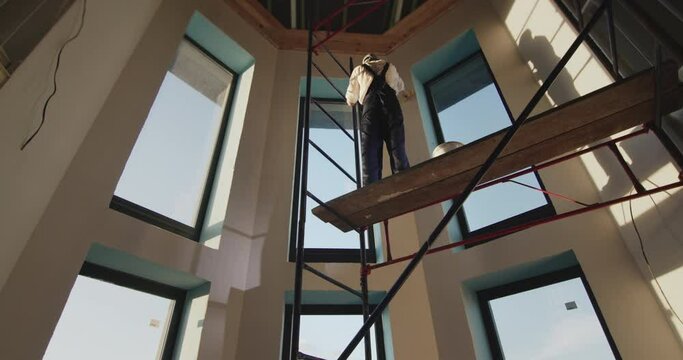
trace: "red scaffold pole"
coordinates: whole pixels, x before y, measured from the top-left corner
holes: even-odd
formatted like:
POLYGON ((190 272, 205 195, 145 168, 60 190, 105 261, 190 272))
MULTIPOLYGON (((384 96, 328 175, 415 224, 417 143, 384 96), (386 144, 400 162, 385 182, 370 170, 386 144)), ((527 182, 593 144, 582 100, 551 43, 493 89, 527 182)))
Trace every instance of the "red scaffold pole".
POLYGON ((318 31, 322 26, 331 24, 334 18, 348 8, 355 4, 359 0, 350 0, 342 6, 326 17, 317 22, 313 27, 313 31, 318 31))
POLYGON ((548 195, 554 197, 577 204, 583 206, 589 206, 591 205, 574 199, 570 197, 556 192, 550 191, 534 186, 523 183, 519 181, 513 180, 508 180, 509 182, 531 189, 548 195))
MULTIPOLYGON (((360 14, 355 18, 347 23, 339 29, 329 34, 313 46, 312 49, 314 51, 337 34, 346 30, 357 23, 364 18, 375 11, 388 2, 388 0, 378 0, 373 2, 369 2, 369 4, 375 4, 360 14)), ((337 10, 330 16, 329 16, 322 21, 314 28, 316 31, 325 23, 331 21, 333 17, 337 15, 346 8, 356 3, 356 1, 349 2, 341 8, 337 10)))
POLYGON ((389 232, 389 228, 388 219, 384 221, 385 236, 387 247, 387 258, 390 262, 393 259, 391 250, 391 246, 389 232))
MULTIPOLYGON (((623 202, 628 201, 666 191, 683 186, 683 180, 674 183, 659 187, 639 193, 622 197, 604 202, 597 203, 586 207, 549 217, 533 221, 501 230, 474 236, 468 239, 437 247, 429 250, 426 254, 430 254, 462 246, 474 244, 482 242, 521 231, 540 225, 560 220, 602 208, 608 207, 623 202)), ((368 266, 369 270, 373 270, 409 260, 413 258, 415 254, 409 255, 394 259, 394 260, 368 266)))

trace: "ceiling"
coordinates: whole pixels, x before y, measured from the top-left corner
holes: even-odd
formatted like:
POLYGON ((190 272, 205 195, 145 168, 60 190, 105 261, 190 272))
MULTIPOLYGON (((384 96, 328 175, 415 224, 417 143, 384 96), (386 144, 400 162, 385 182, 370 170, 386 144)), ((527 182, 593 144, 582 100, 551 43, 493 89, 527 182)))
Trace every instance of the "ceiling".
MULTIPOLYGON (((352 6, 335 17, 330 26, 321 31, 318 38, 324 38, 327 31, 336 31, 347 25, 351 25, 345 30, 324 43, 332 51, 350 54, 359 54, 371 52, 381 55, 386 55, 413 35, 432 23, 457 2, 457 0, 389 0, 375 11, 356 23, 352 23, 356 17, 376 5, 372 0, 358 0, 358 4, 352 6)), ((286 50, 307 50, 307 35, 304 3, 312 3, 315 7, 314 20, 325 18, 343 5, 347 0, 223 0, 228 4, 278 48, 286 50)))
MULTIPOLYGON (((308 20, 306 15, 308 10, 307 6, 312 6, 314 21, 324 18, 346 4, 349 0, 333 0, 315 1, 293 0, 259 0, 260 4, 278 20, 285 28, 294 29, 307 29, 308 20)), ((346 31, 350 33, 382 34, 425 2, 427 0, 396 0, 387 1, 374 11, 357 23, 349 27, 346 31)), ((361 0, 357 4, 350 7, 334 18, 330 25, 332 30, 339 29, 362 14, 377 5, 375 1, 361 0)))

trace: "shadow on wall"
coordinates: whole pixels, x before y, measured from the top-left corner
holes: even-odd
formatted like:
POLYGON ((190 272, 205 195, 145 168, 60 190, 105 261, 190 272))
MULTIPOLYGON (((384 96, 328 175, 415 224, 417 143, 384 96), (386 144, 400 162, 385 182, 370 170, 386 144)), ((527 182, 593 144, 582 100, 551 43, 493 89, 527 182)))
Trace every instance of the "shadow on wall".
MULTIPOLYGON (((534 58, 530 60, 534 67, 534 74, 540 80, 545 80, 551 72, 560 59, 555 53, 553 46, 545 36, 533 36, 532 31, 528 29, 523 32, 520 38, 518 47, 521 54, 534 54, 534 58)), ((574 80, 566 69, 562 69, 558 76, 549 89, 547 94, 557 106, 579 97, 580 93, 576 89, 573 84, 574 80)))
MULTIPOLYGON (((627 141, 620 143, 621 148, 627 159, 640 160, 634 166, 640 179, 648 179, 672 161, 654 136, 646 135, 634 140, 627 141)), ((521 34, 519 42, 519 51, 526 56, 533 55, 529 60, 533 65, 533 71, 538 80, 544 80, 551 72, 560 59, 556 54, 552 45, 545 36, 534 36, 531 30, 527 29, 521 34)), ((607 197, 628 194, 632 187, 629 182, 623 182, 626 177, 613 154, 609 151, 604 149, 593 152, 597 162, 608 174, 605 185, 599 190, 607 197)), ((554 82, 548 90, 547 94, 557 106, 573 100, 582 95, 574 85, 574 80, 566 69, 562 69, 554 82)))
MULTIPOLYGON (((662 282, 666 275, 676 271, 683 266, 683 223, 676 221, 678 214, 683 213, 683 204, 678 198, 683 195, 675 193, 663 193, 656 197, 637 200, 632 203, 623 203, 614 216, 622 218, 620 231, 633 255, 641 265, 646 266, 642 254, 640 242, 635 231, 634 224, 638 227, 643 242, 642 246, 649 259, 652 273, 662 282), (630 207, 633 207, 635 221, 631 220, 630 207)), ((661 180, 661 173, 672 161, 665 149, 654 135, 648 134, 619 144, 624 157, 631 162, 631 167, 646 188, 664 185, 675 181, 675 175, 665 181, 661 180)), ((534 36, 531 30, 527 29, 521 35, 519 41, 519 51, 533 66, 534 75, 540 82, 548 76, 560 59, 546 36, 534 36)), ((633 187, 613 154, 607 148, 592 152, 598 166, 605 171, 605 185, 599 189, 601 197, 605 200, 629 194, 633 191, 633 187)), ((582 96, 574 84, 575 80, 567 70, 563 68, 547 94, 557 106, 582 96)), ((663 283, 661 286, 671 299, 672 284, 663 283)), ((673 308, 681 308, 681 301, 673 300, 673 308)), ((643 267, 647 281, 651 281, 648 269, 643 267)), ((670 319, 673 315, 669 309, 663 309, 670 319)))

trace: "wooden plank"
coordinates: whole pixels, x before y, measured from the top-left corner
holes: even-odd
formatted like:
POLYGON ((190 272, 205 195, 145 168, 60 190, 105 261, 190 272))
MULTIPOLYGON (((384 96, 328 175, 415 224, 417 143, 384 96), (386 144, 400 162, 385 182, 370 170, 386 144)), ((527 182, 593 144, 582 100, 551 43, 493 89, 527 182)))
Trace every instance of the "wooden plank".
POLYGON ((276 47, 279 47, 279 34, 287 30, 277 19, 256 0, 223 0, 246 21, 259 31, 268 41, 276 47))
MULTIPOLYGON (((640 102, 651 96, 651 77, 641 75, 603 89, 583 98, 581 106, 575 106, 577 100, 530 119, 518 133, 501 155, 502 157, 521 148, 528 147, 546 138, 555 136, 574 128, 611 114, 632 104, 640 102), (617 87, 630 96, 614 96, 612 89, 617 87), (613 103, 622 99, 622 103, 613 103)), ((387 199, 387 187, 394 189, 407 189, 428 186, 436 181, 477 167, 483 163, 498 142, 505 129, 497 133, 469 144, 450 154, 423 162, 402 173, 362 189, 366 196, 365 201, 373 203, 387 199), (412 172, 420 172, 422 176, 412 176, 412 172)), ((363 203, 355 201, 344 202, 342 197, 334 200, 334 209, 344 214, 352 214, 367 206, 363 203)), ((329 218, 321 217, 323 221, 335 217, 328 213, 329 218)))
MULTIPOLYGON (((615 133, 652 120, 653 75, 648 71, 607 87, 530 119, 519 131, 488 173, 484 181, 493 179, 563 154, 590 143, 607 137, 615 133)), ((326 203, 358 227, 366 226, 456 196, 480 167, 504 134, 505 129, 440 157, 423 162, 405 171, 326 203)), ((329 222, 345 232, 351 228, 324 207, 316 207, 312 212, 324 221, 329 222)), ((676 87, 673 98, 678 101, 682 98, 680 87, 676 87)), ((664 88, 673 92, 674 86, 672 82, 664 88)))

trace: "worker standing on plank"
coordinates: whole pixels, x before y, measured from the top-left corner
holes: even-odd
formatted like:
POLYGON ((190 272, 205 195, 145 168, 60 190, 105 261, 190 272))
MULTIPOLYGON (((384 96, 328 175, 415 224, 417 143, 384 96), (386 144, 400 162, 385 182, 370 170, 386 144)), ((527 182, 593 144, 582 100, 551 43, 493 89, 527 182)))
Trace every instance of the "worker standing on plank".
POLYGON ((405 149, 405 139, 403 117, 397 95, 404 90, 404 84, 394 65, 372 54, 367 54, 363 59, 362 64, 356 67, 352 72, 346 94, 346 101, 349 106, 353 106, 358 102, 363 106, 362 115, 360 123, 363 182, 364 186, 381 179, 382 163, 382 149, 383 141, 386 145, 390 158, 392 174, 408 168, 409 164, 405 149))

